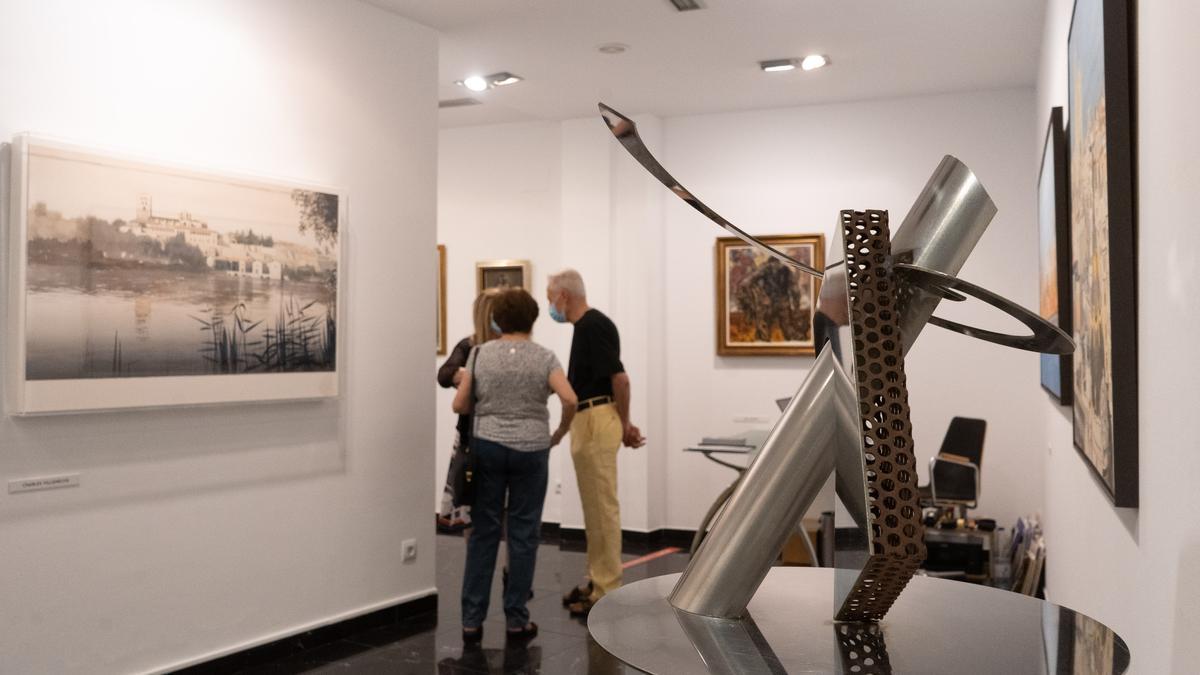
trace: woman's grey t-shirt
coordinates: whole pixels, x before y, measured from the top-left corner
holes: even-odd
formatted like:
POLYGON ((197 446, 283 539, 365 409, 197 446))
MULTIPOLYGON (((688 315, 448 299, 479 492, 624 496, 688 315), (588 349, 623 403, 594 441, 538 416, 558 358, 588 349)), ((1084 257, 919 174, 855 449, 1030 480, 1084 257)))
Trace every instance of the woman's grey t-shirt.
POLYGON ((550 374, 562 366, 552 351, 533 342, 521 341, 493 340, 482 345, 473 351, 466 366, 467 372, 474 372, 475 401, 474 408, 474 436, 521 451, 538 451, 550 448, 549 413, 547 401, 552 392, 548 382, 550 374))

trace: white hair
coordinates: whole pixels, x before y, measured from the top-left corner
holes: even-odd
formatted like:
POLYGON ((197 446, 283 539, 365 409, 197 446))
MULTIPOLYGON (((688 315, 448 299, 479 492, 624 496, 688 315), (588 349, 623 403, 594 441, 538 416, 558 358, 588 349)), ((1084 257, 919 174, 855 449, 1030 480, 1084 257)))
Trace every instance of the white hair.
POLYGON ((566 269, 557 273, 550 275, 548 281, 548 288, 552 290, 556 289, 565 291, 573 297, 584 299, 586 298, 586 288, 582 277, 579 272, 573 269, 566 269))

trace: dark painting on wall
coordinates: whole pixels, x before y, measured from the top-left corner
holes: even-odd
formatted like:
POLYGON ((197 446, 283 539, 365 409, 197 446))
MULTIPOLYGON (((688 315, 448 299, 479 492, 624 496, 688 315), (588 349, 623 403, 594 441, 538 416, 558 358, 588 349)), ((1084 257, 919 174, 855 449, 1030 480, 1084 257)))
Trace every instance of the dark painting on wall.
MULTIPOLYGON (((718 238, 716 249, 716 277, 717 311, 716 315, 717 351, 718 355, 815 355, 813 311, 820 287, 818 279, 796 271, 739 238, 718 238)), ((759 238, 799 261, 823 269, 824 238, 822 234, 766 236, 759 238)))
POLYGON ((1068 43, 1069 99, 1069 157, 1073 325, 1076 348, 1074 356, 1074 443, 1119 507, 1136 507, 1138 498, 1136 290, 1132 67, 1129 0, 1076 0, 1068 43))
MULTIPOLYGON (((1052 111, 1045 140, 1038 185, 1039 283, 1039 307, 1041 316, 1070 334, 1072 330, 1070 259, 1070 215, 1068 198, 1067 165, 1062 107, 1054 107, 1052 111)), ((1072 355, 1040 354, 1041 385, 1063 405, 1072 404, 1072 355)))

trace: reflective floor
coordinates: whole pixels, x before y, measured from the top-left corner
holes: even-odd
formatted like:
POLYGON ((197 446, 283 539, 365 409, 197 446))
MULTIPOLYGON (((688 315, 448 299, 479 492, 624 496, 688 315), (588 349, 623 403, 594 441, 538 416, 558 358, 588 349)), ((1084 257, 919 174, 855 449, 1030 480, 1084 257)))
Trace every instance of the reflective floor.
MULTIPOLYGON (((561 594, 580 580, 586 564, 583 552, 561 550, 557 543, 541 545, 534 582, 534 597, 529 604, 532 620, 540 625, 540 635, 522 648, 506 648, 499 571, 494 579, 490 615, 484 626, 483 646, 464 650, 461 640, 459 594, 465 551, 462 537, 439 534, 437 540, 439 604, 437 624, 376 628, 277 662, 239 672, 246 673, 384 673, 413 674, 536 673, 605 675, 637 672, 619 663, 592 640, 583 620, 571 618, 561 604, 561 594)), ((644 562, 636 561, 643 556, 627 555, 626 582, 684 570, 687 559, 682 553, 672 553, 644 562)))

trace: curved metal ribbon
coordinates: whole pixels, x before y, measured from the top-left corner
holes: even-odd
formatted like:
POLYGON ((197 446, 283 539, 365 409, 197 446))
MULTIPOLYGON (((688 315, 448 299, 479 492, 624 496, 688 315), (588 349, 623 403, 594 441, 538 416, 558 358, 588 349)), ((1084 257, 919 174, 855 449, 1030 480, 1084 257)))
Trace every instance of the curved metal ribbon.
POLYGON ((786 264, 803 272, 818 278, 823 278, 823 272, 792 257, 752 236, 728 221, 703 203, 672 177, 650 152, 638 134, 635 122, 622 114, 603 103, 598 103, 600 112, 607 126, 624 148, 652 175, 675 194, 699 212, 746 243, 756 247, 786 264))
POLYGON ((943 297, 949 292, 956 292, 976 298, 1005 312, 1031 329, 1032 334, 1025 336, 1006 334, 969 326, 935 316, 929 317, 929 323, 968 336, 1004 346, 1042 353, 1064 355, 1074 352, 1073 340, 1067 334, 1035 313, 997 294, 958 278, 933 270, 907 264, 896 264, 893 269, 904 285, 943 297))

